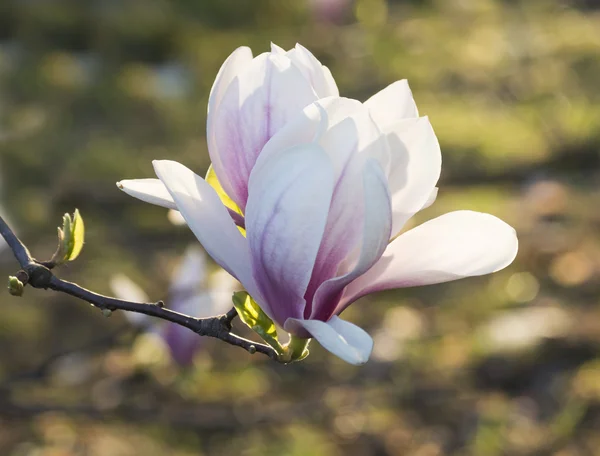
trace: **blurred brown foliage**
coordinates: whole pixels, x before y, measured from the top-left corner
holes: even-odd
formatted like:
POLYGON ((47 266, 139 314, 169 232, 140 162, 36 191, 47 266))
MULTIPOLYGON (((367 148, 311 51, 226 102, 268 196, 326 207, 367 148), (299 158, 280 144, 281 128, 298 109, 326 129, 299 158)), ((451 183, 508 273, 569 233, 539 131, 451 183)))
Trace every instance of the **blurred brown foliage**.
MULTIPOLYGON (((124 178, 152 176, 151 159, 171 157, 203 173, 209 164, 204 135, 207 95, 220 64, 235 47, 248 44, 258 54, 272 41, 287 48, 300 41, 330 67, 344 95, 363 100, 395 79, 408 78, 421 112, 430 116, 441 143, 444 161, 439 200, 414 223, 457 208, 493 212, 516 227, 522 244, 516 263, 498 274, 443 285, 397 291, 366 298, 349 309, 347 317, 368 329, 375 338, 374 358, 364 367, 350 367, 315 345, 307 361, 285 367, 208 339, 190 369, 177 368, 148 334, 137 334, 121 314, 106 319, 83 303, 29 288, 21 300, 1 294, 0 332, 0 454, 12 456, 155 455, 343 455, 600 455, 600 185, 600 2, 589 0, 126 0, 3 0, 0 4, 0 164, 3 210, 38 258, 50 257, 55 245, 55 228, 63 213, 79 207, 87 223, 87 244, 81 258, 60 275, 103 293, 116 272, 130 274, 154 300, 164 296, 172 266, 193 237, 185 228, 170 225, 164 210, 134 200, 118 191, 113 183, 124 178)), ((9 252, 0 252, 0 277, 15 273, 16 265, 9 252)))

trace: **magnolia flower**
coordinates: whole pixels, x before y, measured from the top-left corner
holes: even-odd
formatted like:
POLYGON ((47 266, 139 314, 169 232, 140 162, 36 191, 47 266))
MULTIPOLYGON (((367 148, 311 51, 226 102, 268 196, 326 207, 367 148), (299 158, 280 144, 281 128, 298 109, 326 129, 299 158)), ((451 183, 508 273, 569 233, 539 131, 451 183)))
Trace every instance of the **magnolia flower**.
MULTIPOLYGON (((219 147, 219 158, 229 157, 214 169, 227 194, 239 207, 234 215, 223 203, 223 194, 183 165, 170 161, 154 161, 154 167, 160 182, 144 187, 146 181, 130 181, 119 184, 129 193, 142 199, 179 210, 189 226, 212 258, 239 281, 270 318, 296 337, 317 339, 322 346, 350 363, 361 364, 367 361, 373 346, 372 338, 360 328, 338 317, 341 312, 362 296, 382 290, 437 283, 494 272, 509 265, 516 255, 518 243, 514 229, 491 215, 467 211, 451 212, 398 235, 407 220, 435 200, 441 165, 440 148, 428 118, 419 116, 406 81, 398 81, 363 103, 345 98, 327 97, 310 104, 278 128, 276 133, 261 129, 269 122, 271 110, 254 110, 254 118, 240 117, 246 98, 237 98, 238 104, 230 105, 228 128, 232 137, 251 137, 253 131, 267 131, 269 138, 258 152, 243 140, 231 140, 226 150, 219 147), (236 224, 245 226, 246 237, 236 228, 236 224), (241 172, 235 168, 240 162, 245 166, 241 172)), ((266 74, 256 76, 254 90, 260 95, 271 84, 266 74)), ((214 144, 212 111, 209 106, 209 145, 214 144)))
MULTIPOLYGON (((181 313, 199 318, 209 317, 224 313, 232 307, 231 298, 233 291, 241 288, 238 282, 225 271, 220 269, 208 277, 205 256, 198 248, 190 247, 186 251, 182 259, 173 273, 168 295, 168 304, 170 309, 181 313)), ((199 347, 200 339, 194 332, 177 324, 158 322, 151 317, 133 312, 125 312, 126 316, 133 325, 146 329, 157 334, 166 344, 174 360, 181 365, 189 365, 199 347)), ((149 302, 148 296, 137 284, 123 274, 116 274, 109 282, 114 295, 119 298, 139 302, 149 302)))

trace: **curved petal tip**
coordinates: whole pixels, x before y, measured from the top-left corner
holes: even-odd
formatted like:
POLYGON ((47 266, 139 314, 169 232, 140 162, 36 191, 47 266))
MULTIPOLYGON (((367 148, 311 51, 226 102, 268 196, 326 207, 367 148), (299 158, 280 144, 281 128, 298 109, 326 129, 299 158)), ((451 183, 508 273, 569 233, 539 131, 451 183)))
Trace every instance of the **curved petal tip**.
POLYGON ((373 348, 373 340, 368 333, 361 328, 338 317, 334 316, 327 322, 316 320, 304 320, 289 318, 285 324, 285 329, 293 333, 306 331, 313 337, 327 350, 349 363, 355 365, 364 365, 368 360, 373 348))

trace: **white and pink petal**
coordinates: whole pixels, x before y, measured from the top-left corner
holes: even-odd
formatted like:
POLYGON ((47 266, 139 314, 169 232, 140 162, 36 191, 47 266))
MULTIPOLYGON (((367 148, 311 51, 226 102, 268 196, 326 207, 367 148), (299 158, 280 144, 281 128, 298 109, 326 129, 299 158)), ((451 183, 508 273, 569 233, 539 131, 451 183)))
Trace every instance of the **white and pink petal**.
POLYGON ((129 195, 148 203, 171 209, 177 210, 177 207, 171 195, 163 183, 158 179, 150 178, 148 179, 139 179, 123 180, 117 183, 117 187, 129 195))
POLYGON ((441 283, 466 277, 483 275, 499 271, 513 262, 518 250, 518 241, 515 230, 511 226, 492 215, 470 211, 456 211, 438 217, 402 234, 390 243, 381 259, 368 271, 348 285, 340 302, 339 312, 357 299, 367 294, 384 290, 441 283))
MULTIPOLYGON (((361 176, 363 191, 361 230, 361 241, 348 250, 345 264, 349 264, 345 271, 343 266, 339 268, 337 277, 333 278, 326 277, 322 280, 313 298, 310 319, 327 320, 337 312, 337 304, 346 286, 371 268, 379 259, 387 247, 392 225, 392 218, 389 191, 386 178, 378 163, 371 158, 364 166, 361 176), (358 256, 356 260, 351 259, 356 251, 358 256)), ((346 211, 350 211, 352 201, 346 201, 346 211)), ((330 241, 335 242, 334 237, 330 241)))
POLYGON ((209 151, 214 168, 226 193, 244 210, 248 195, 248 179, 256 160, 264 146, 274 134, 308 105, 317 99, 315 92, 297 67, 285 56, 269 53, 265 53, 258 56, 234 78, 225 91, 218 105, 210 112, 207 127, 207 136, 209 151))
POLYGON ((437 138, 427 116, 399 121, 384 130, 389 146, 391 157, 391 163, 389 175, 390 191, 392 195, 393 225, 392 236, 396 235, 402 228, 408 219, 421 210, 437 195, 436 187, 441 171, 441 151, 437 138))
POLYGON ((252 266, 255 279, 265 302, 257 300, 267 314, 281 325, 290 317, 303 317, 305 303, 304 297, 324 231, 333 190, 333 171, 327 154, 314 143, 295 147, 274 155, 259 168, 254 169, 250 178, 249 196, 246 214, 246 230, 251 253, 252 266))

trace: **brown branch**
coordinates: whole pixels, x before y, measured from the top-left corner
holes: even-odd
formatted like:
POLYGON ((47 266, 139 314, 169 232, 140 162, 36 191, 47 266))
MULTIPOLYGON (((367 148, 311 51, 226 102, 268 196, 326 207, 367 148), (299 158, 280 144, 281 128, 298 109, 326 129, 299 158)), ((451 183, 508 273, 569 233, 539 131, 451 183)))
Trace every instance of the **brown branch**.
POLYGON ((241 337, 231 332, 231 324, 236 315, 235 308, 223 315, 206 318, 196 318, 176 312, 165 307, 162 301, 155 303, 141 303, 117 299, 99 294, 86 289, 74 283, 60 279, 54 275, 52 271, 41 262, 34 260, 26 247, 17 237, 0 215, 0 234, 12 250, 22 269, 17 275, 24 284, 40 289, 49 289, 67 294, 87 302, 91 304, 105 312, 120 310, 135 312, 151 316, 183 326, 202 336, 214 337, 232 345, 240 347, 252 354, 258 352, 268 356, 274 360, 278 360, 278 356, 275 350, 268 345, 257 343, 241 337))

